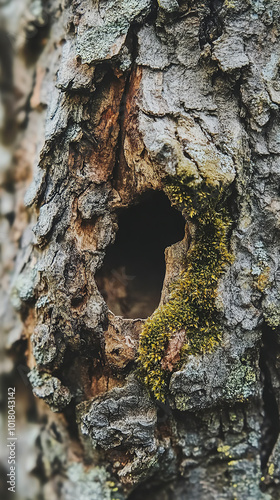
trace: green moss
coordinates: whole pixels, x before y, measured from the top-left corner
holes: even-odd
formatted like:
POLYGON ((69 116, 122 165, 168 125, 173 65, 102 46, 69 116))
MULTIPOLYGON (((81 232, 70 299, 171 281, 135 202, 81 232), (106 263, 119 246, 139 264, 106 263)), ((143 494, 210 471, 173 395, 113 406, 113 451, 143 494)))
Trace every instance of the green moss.
POLYGON ((215 305, 218 281, 225 269, 232 259, 228 249, 227 235, 230 224, 229 214, 225 206, 225 201, 223 192, 205 182, 196 187, 191 178, 184 175, 174 178, 169 178, 166 183, 165 190, 173 204, 182 210, 186 215, 189 221, 196 227, 194 240, 186 257, 186 265, 185 270, 177 281, 173 284, 169 301, 157 309, 153 315, 145 323, 140 339, 139 358, 140 372, 145 384, 157 399, 164 401, 170 372, 162 368, 161 361, 165 354, 169 339, 173 333, 184 330, 186 334, 186 342, 181 351, 181 362, 174 368, 179 368, 188 354, 196 354, 211 350, 220 341, 221 329, 217 320, 217 311, 215 305))

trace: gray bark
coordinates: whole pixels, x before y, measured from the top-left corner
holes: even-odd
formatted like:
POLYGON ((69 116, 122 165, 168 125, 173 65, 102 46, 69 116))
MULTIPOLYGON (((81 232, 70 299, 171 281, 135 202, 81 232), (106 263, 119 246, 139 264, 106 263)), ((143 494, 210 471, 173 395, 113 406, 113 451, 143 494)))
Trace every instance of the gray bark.
MULTIPOLYGON (((8 386, 14 375, 23 413, 33 410, 33 422, 23 424, 26 446, 19 449, 18 499, 98 499, 201 500, 271 500, 280 498, 279 386, 280 382, 279 187, 280 122, 279 111, 280 9, 277 0, 138 0, 12 1, 2 7, 1 36, 1 78, 2 92, 1 157, 3 256, 3 347, 13 354, 15 370, 7 361, 3 368, 8 386), (167 178, 179 179, 183 172, 192 176, 196 192, 205 184, 223 192, 233 223, 227 240, 234 258, 220 278, 216 300, 216 315, 223 334, 214 349, 188 355, 183 365, 177 365, 178 345, 182 347, 187 331, 167 343, 163 365, 169 374, 166 402, 159 402, 136 374, 139 341, 147 318, 159 304, 169 304, 173 284, 181 276, 188 254, 194 246, 198 229, 181 206, 185 229, 178 241, 172 232, 173 223, 160 226, 165 246, 166 275, 158 299, 153 280, 139 261, 138 276, 130 276, 121 259, 113 256, 114 240, 121 256, 125 255, 126 239, 121 247, 121 228, 141 227, 141 203, 145 204, 145 193, 156 192, 151 210, 165 211, 167 178), (30 394, 30 385, 23 385, 18 375, 25 371, 23 358, 25 354, 35 403, 30 394), (24 454, 32 458, 31 465, 25 465, 24 454), (22 328, 12 306, 21 315, 22 328), (12 269, 10 292, 6 292, 12 269)), ((150 249, 162 238, 160 233, 150 241, 150 249)), ((133 236, 127 232, 127 246, 133 236)))

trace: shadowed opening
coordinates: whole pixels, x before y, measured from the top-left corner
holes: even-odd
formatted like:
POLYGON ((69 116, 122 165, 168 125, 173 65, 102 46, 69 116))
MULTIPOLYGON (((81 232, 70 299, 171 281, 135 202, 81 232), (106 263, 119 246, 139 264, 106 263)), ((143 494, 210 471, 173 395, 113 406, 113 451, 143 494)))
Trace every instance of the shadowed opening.
POLYGON ((261 465, 261 470, 265 475, 267 472, 267 465, 279 435, 280 428, 279 413, 277 401, 277 391, 276 387, 273 387, 273 382, 271 370, 276 366, 277 361, 277 356, 279 356, 279 347, 277 339, 277 332, 271 329, 268 325, 264 325, 262 338, 263 344, 260 354, 260 367, 263 378, 263 391, 262 395, 263 399, 263 421, 261 431, 261 439, 260 443, 261 447, 260 451, 261 465))
POLYGON ((165 257, 164 252, 165 248, 183 239, 184 235, 185 221, 181 213, 171 206, 169 199, 163 192, 153 191, 148 191, 140 197, 137 204, 126 209, 121 210, 118 215, 118 223, 119 227, 114 244, 108 247, 103 266, 96 276, 97 285, 109 308, 114 314, 130 318, 145 318, 152 314, 159 304, 162 287, 165 274, 165 257))

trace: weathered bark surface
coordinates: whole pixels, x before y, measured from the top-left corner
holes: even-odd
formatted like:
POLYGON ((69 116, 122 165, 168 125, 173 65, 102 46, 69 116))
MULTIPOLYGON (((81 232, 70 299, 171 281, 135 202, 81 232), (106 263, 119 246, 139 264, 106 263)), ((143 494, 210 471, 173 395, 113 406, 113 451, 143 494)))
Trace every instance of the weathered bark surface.
MULTIPOLYGON (((267 500, 280 498, 279 386, 280 382, 279 197, 280 118, 279 111, 280 10, 278 0, 160 0, 86 0, 42 2, 14 0, 2 8, 1 35, 5 47, 10 47, 11 34, 14 47, 13 72, 14 102, 9 94, 3 94, 2 138, 5 145, 2 155, 3 233, 15 235, 2 245, 8 257, 2 274, 9 274, 15 252, 17 256, 11 287, 12 302, 24 321, 23 333, 9 305, 4 305, 5 342, 28 354, 29 378, 34 393, 40 400, 30 454, 37 438, 37 457, 29 471, 32 493, 18 492, 18 498, 73 499, 141 499, 160 500, 236 499, 267 500), (196 229, 184 209, 185 233, 176 240, 171 225, 160 226, 166 261, 166 275, 159 298, 148 280, 151 274, 139 260, 139 278, 129 275, 122 259, 109 256, 126 212, 131 214, 127 228, 140 225, 141 217, 129 207, 146 200, 142 193, 165 190, 166 178, 179 178, 184 173, 192 175, 197 192, 204 183, 223 192, 233 223, 228 243, 235 258, 220 280, 216 302, 217 320, 222 326, 222 340, 212 351, 188 356, 184 365, 176 371, 179 352, 189 332, 180 330, 168 343, 161 367, 170 374, 166 403, 157 402, 135 375, 138 346, 145 319, 159 304, 169 303, 172 287, 184 268, 190 245, 195 244, 196 229), (10 152, 14 150, 12 170, 8 169, 10 152)), ((11 57, 7 48, 1 60, 3 68, 10 67, 11 57)), ((6 83, 1 73, 1 85, 11 85, 12 71, 6 83)), ((165 207, 161 196, 152 206, 165 207)), ((156 243, 151 232, 150 249, 156 243)))

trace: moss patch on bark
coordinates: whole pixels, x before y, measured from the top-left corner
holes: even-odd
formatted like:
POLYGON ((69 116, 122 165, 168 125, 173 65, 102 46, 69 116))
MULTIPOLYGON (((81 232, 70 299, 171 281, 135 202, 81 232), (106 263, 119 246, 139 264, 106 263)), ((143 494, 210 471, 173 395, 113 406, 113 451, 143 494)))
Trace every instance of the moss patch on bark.
POLYGON ((162 361, 165 355, 171 337, 178 332, 184 332, 186 340, 181 350, 180 359, 173 371, 179 368, 189 354, 196 354, 212 350, 221 338, 221 329, 215 304, 218 282, 227 265, 233 261, 228 248, 228 232, 231 222, 228 210, 226 206, 226 198, 223 191, 204 182, 198 187, 188 175, 182 175, 178 177, 169 177, 166 183, 165 190, 173 204, 182 210, 186 217, 195 227, 195 235, 189 251, 186 257, 186 265, 185 270, 177 281, 173 283, 169 301, 157 309, 153 315, 146 321, 140 337, 139 360, 141 377, 148 388, 158 400, 165 401, 168 381, 170 377, 170 370, 165 370, 162 361))

